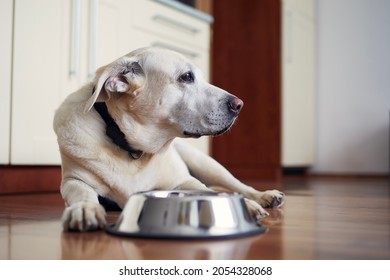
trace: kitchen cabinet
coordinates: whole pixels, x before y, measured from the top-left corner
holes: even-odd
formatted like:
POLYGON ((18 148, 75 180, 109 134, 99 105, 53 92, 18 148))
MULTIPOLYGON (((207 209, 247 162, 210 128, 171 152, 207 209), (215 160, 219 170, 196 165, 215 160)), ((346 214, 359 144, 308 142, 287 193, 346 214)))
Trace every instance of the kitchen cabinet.
POLYGON ((31 1, 16 0, 14 7, 14 25, 12 77, 11 142, 10 164, 57 164, 60 159, 55 135, 52 129, 52 121, 55 109, 66 94, 77 88, 82 81, 76 73, 76 69, 71 69, 71 61, 75 59, 75 50, 71 48, 68 36, 71 32, 71 20, 77 17, 76 10, 72 9, 71 2, 59 0, 37 0, 31 1))
POLYGON ((314 129, 315 125, 315 0, 284 0, 283 5, 282 28, 282 116, 282 166, 288 168, 306 168, 313 164, 315 153, 315 141, 314 137, 315 133, 314 129))
POLYGON ((11 133, 11 151, 10 164, 42 165, 59 164, 60 160, 56 138, 52 128, 52 120, 56 109, 64 98, 70 93, 76 90, 93 77, 98 64, 109 59, 114 59, 119 56, 118 47, 120 38, 116 35, 124 17, 120 12, 128 1, 89 1, 39 0, 29 1, 15 0, 15 7, 13 62, 11 133))
MULTIPOLYGON (((205 73, 207 78, 209 71, 209 18, 196 11, 202 18, 184 13, 177 8, 177 4, 170 6, 171 1, 125 0, 91 0, 87 1, 75 0, 1 0, 10 4, 9 10, 1 8, 1 13, 7 13, 8 19, 13 13, 13 32, 12 67, 10 60, 0 67, 6 67, 12 75, 11 84, 7 90, 7 80, 1 84, 1 114, 9 117, 1 118, 0 127, 10 134, 1 138, 1 154, 0 163, 16 165, 60 165, 60 157, 55 135, 52 128, 52 121, 56 109, 65 97, 79 88, 92 78, 96 69, 139 47, 156 46, 168 48, 181 52, 195 62, 205 73)), ((204 138, 194 142, 201 150, 208 152, 208 139, 204 138)), ((10 57, 11 49, 1 50, 1 56, 10 57)), ((3 16, 0 23, 7 20, 3 16)), ((2 79, 8 79, 5 75, 2 79)))

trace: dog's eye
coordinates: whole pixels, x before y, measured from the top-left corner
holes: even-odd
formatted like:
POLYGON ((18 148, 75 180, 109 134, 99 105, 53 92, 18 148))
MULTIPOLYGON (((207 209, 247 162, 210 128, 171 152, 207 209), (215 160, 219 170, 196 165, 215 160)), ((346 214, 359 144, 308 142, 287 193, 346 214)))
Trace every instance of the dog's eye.
POLYGON ((195 79, 194 75, 192 71, 188 71, 190 72, 187 72, 181 75, 178 80, 180 81, 178 82, 187 83, 193 83, 195 79))

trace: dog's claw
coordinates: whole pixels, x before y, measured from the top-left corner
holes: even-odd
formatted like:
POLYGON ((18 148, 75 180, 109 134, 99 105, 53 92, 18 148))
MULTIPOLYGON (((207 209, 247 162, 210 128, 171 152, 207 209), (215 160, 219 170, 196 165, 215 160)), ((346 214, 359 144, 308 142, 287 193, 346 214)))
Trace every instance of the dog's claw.
POLYGON ((83 232, 96 230, 100 228, 104 228, 106 224, 105 215, 105 211, 101 205, 95 203, 87 202, 81 202, 71 205, 65 209, 62 219, 63 227, 64 231, 78 231, 83 232))
POLYGON ((255 201, 249 199, 245 199, 246 205, 252 216, 257 220, 259 220, 269 215, 269 213, 263 209, 263 207, 255 201))
POLYGON ((267 211, 264 211, 262 212, 257 215, 256 214, 256 218, 255 216, 256 220, 261 220, 261 219, 266 217, 270 215, 269 214, 267 211))
POLYGON ((269 190, 271 191, 266 191, 259 194, 255 200, 259 202, 263 207, 269 208, 273 208, 281 206, 284 203, 285 197, 284 193, 281 192, 277 190, 269 190))

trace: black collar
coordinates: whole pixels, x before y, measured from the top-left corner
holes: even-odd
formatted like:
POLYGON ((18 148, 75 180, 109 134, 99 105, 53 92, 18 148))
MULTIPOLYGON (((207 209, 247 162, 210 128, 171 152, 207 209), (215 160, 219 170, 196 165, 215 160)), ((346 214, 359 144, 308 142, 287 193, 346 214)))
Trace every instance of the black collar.
POLYGON ((97 111, 104 121, 106 125, 106 135, 111 139, 113 143, 117 145, 124 150, 128 152, 129 156, 133 159, 137 160, 143 155, 142 151, 133 149, 125 138, 124 134, 109 113, 105 102, 98 102, 94 104, 94 109, 97 111))

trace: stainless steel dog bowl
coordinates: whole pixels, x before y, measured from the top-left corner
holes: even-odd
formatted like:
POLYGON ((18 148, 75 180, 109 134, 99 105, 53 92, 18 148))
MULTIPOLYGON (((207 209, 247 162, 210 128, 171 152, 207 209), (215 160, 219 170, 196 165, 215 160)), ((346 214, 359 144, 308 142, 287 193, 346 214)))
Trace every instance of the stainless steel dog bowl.
POLYGON ((237 194, 209 192, 179 191, 152 191, 134 194, 130 197, 116 224, 106 229, 109 233, 122 236, 150 238, 191 239, 226 238, 245 236, 263 233, 266 229, 255 222, 248 210, 242 196, 237 194))

